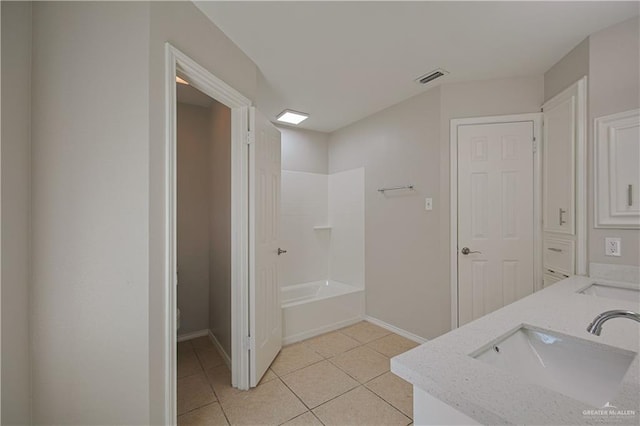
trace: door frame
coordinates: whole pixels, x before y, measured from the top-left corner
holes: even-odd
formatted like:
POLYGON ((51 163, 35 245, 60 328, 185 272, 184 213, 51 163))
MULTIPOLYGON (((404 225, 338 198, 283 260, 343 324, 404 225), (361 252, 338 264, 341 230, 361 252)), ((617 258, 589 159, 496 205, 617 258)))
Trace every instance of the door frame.
POLYGON ((171 44, 165 42, 165 87, 166 111, 165 148, 166 152, 164 205, 165 211, 165 269, 164 274, 165 304, 163 325, 165 338, 165 418, 175 425, 177 419, 177 333, 176 329, 177 313, 176 309, 177 259, 176 223, 177 215, 177 114, 176 75, 186 78, 192 86, 231 109, 231 301, 231 370, 232 386, 248 390, 249 378, 249 358, 243 344, 243 336, 248 335, 249 301, 248 287, 249 277, 249 153, 248 138, 250 100, 207 70, 171 44))
POLYGON ((542 228, 541 224, 542 210, 542 165, 541 158, 542 134, 542 113, 528 113, 522 114, 452 119, 450 120, 450 239, 450 274, 451 304, 451 328, 455 330, 459 326, 458 303, 458 178, 458 127, 464 125, 498 124, 505 123, 532 122, 534 135, 533 196, 534 212, 533 216, 534 226, 534 251, 533 256, 534 278, 534 291, 542 289, 542 228))

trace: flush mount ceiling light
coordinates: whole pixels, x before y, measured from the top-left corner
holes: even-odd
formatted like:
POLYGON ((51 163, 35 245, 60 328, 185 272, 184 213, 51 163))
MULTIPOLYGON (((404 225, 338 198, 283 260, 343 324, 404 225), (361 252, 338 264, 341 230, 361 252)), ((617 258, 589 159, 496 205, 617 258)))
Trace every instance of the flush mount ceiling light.
POLYGON ((176 76, 176 82, 180 84, 187 85, 189 85, 189 83, 185 80, 178 76, 176 76))
POLYGON ((277 121, 295 125, 297 125, 308 118, 309 118, 309 114, 299 112, 286 109, 282 112, 276 117, 277 121))

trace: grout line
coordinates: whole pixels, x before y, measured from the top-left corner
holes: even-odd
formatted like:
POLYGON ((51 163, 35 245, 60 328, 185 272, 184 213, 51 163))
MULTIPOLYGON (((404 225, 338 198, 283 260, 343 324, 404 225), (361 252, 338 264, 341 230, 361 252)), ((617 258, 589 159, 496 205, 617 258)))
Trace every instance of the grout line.
POLYGON ((194 376, 197 374, 204 373, 205 371, 203 367, 202 369, 202 364, 201 366, 199 361, 198 364, 198 365, 200 368, 201 369, 193 373, 185 375, 185 376, 178 377, 178 375, 176 372, 176 380, 180 380, 189 377, 194 376))
POLYGON ((312 411, 309 412, 318 420, 318 422, 324 426, 326 424, 312 411))
POLYGON ((230 425, 232 424, 221 402, 218 400, 220 402, 218 402, 220 406, 222 412, 226 420, 228 425, 230 425))
POLYGON ((387 401, 383 398, 378 395, 374 392, 367 388, 366 389, 381 400, 386 404, 388 405, 393 409, 412 422, 413 422, 413 419, 409 417, 400 410, 387 401))
POLYGON ((195 349, 194 350, 195 354, 197 359, 200 366, 203 371, 205 370, 203 363, 199 355, 195 349))
MULTIPOLYGON (((342 393, 341 394, 331 398, 328 400, 310 410, 311 411, 313 412, 313 410, 317 409, 340 397, 350 392, 355 390, 360 387, 364 386, 358 382, 358 385, 342 393)), ((320 422, 324 424, 322 421, 320 422)))
POLYGON ((362 384, 355 379, 351 378, 356 382, 356 386, 353 387, 344 391, 324 402, 312 408, 312 407, 307 406, 307 405, 296 393, 293 389, 289 388, 289 387, 285 382, 285 386, 286 386, 302 401, 304 405, 308 407, 309 411, 311 411, 327 403, 328 402, 333 400, 355 389, 360 386, 362 386, 362 384))
POLYGON ((385 371, 371 378, 364 382, 361 382, 360 379, 356 378, 355 376, 351 374, 343 368, 336 364, 330 360, 327 360, 333 365, 340 370, 357 382, 358 384, 363 386, 370 381, 375 379, 385 374, 391 370, 389 370, 385 371))
MULTIPOLYGON (((334 364, 328 359, 324 359, 323 361, 329 361, 328 362, 332 365, 337 368, 355 381, 357 385, 341 393, 318 405, 312 408, 308 406, 296 392, 288 386, 288 385, 283 379, 279 377, 283 383, 302 403, 310 411, 311 411, 339 397, 363 385, 363 384, 343 370, 334 364)), ((318 362, 310 365, 306 367, 317 364, 322 361, 318 362)), ((294 373, 292 371, 291 373, 287 373, 287 375, 294 373)), ((324 423, 318 419, 323 425, 324 423)), ((295 371, 302 370, 300 369, 295 371)))
MULTIPOLYGON (((365 347, 389 359, 390 357, 368 346, 371 343, 384 338, 392 334, 397 334, 392 332, 368 342, 364 343, 355 338, 344 333, 341 331, 354 325, 341 329, 332 331, 298 342, 291 344, 301 344, 304 348, 321 357, 322 359, 314 362, 281 375, 270 367, 269 368, 276 378, 268 381, 279 380, 298 400, 308 410, 286 421, 290 421, 308 413, 315 417, 320 423, 324 425, 323 421, 312 411, 344 395, 361 387, 370 392, 390 406, 412 422, 413 420, 392 404, 367 386, 367 384, 391 371, 389 370, 385 371, 374 377, 362 382, 332 361, 337 357, 359 348, 365 347), (358 385, 335 396, 313 408, 309 407, 295 391, 294 392, 282 378, 305 368, 315 365, 326 360, 332 365, 337 368, 355 381, 358 385), (313 349, 307 342, 312 339, 326 335, 331 333, 339 333, 348 338, 356 342, 358 346, 328 357, 313 349)), ((183 377, 189 377, 198 374, 204 373, 207 382, 217 401, 193 409, 180 415, 183 415, 208 406, 213 404, 218 403, 228 424, 231 424, 226 412, 218 395, 208 377, 201 359, 190 341, 185 341, 190 343, 191 352, 195 354, 201 371, 183 377)), ((216 368, 221 366, 211 366, 209 370, 216 368)))
MULTIPOLYGON (((208 376, 205 371, 205 374, 206 378, 215 396, 228 425, 231 425, 231 422, 225 410, 219 395, 218 394, 213 386, 212 382, 210 381, 208 376)), ((211 367, 209 370, 220 367, 219 365, 218 367, 211 367)), ((231 387, 231 383, 229 383, 230 388, 231 387)), ((224 364, 220 365, 225 365, 226 368, 226 365, 224 364)))
POLYGON ((186 378, 201 374, 202 373, 204 373, 204 370, 200 370, 200 371, 194 373, 179 377, 177 377, 177 380, 181 380, 186 378))
POLYGON ((177 417, 179 417, 193 412, 199 409, 207 406, 212 404, 214 403, 209 403, 202 406, 199 406, 191 409, 187 411, 177 415, 177 417))
POLYGON ((315 361, 309 364, 295 369, 282 374, 283 375, 278 374, 275 370, 272 369, 272 370, 277 377, 279 378, 283 377, 300 370, 307 367, 314 365, 323 361, 327 360, 329 359, 322 358, 321 360, 317 361, 315 361))
POLYGON ((383 400, 397 410, 403 414, 407 417, 409 417, 413 422, 413 418, 404 413, 404 412, 397 407, 391 402, 386 399, 381 395, 379 394, 374 390, 365 385, 364 385, 367 389, 383 400))
POLYGON ((370 344, 385 338, 389 337, 390 335, 394 335, 401 338, 408 340, 410 340, 405 337, 395 333, 392 332, 388 335, 386 335, 372 341, 364 345, 365 346, 381 354, 390 359, 403 353, 413 349, 418 346, 420 345, 416 343, 416 346, 399 353, 395 355, 390 356, 378 350, 371 346, 369 346, 370 344))
MULTIPOLYGON (((364 384, 388 372, 390 372, 390 369, 383 372, 372 378, 367 380, 364 382, 362 382, 357 378, 344 369, 334 362, 332 360, 343 354, 340 354, 335 356, 328 360, 330 363, 358 382, 360 384, 364 384)), ((389 360, 391 359, 389 357, 374 350, 376 353, 381 355, 389 360)), ((352 351, 357 349, 359 348, 355 348, 343 353, 344 354, 352 351)), ((367 347, 363 345, 362 347, 367 347)), ((372 350, 374 349, 368 348, 372 350)))
MULTIPOLYGON (((305 408, 307 408, 307 411, 310 411, 311 409, 302 399, 297 393, 290 388, 286 382, 280 378, 279 379, 288 390, 302 403, 305 408)), ((292 419, 287 420, 288 421, 292 419)))
POLYGON ((389 401, 382 395, 381 395, 373 389, 369 388, 368 384, 375 380, 383 375, 388 373, 392 374, 394 374, 389 371, 385 373, 370 380, 363 385, 364 386, 379 397, 405 415, 413 420, 412 417, 409 416, 403 412, 390 401, 389 401))
POLYGON ((282 423, 279 423, 280 426, 281 426, 287 423, 288 422, 292 421, 308 413, 310 413, 310 410, 306 411, 282 423))
POLYGON ((366 381, 363 385, 364 386, 370 382, 390 372, 390 370, 389 370, 382 373, 366 381))
POLYGON ((351 374, 342 368, 338 365, 333 362, 331 361, 333 360, 328 360, 330 363, 341 371, 354 380, 360 385, 362 385, 362 383, 356 378, 351 374))

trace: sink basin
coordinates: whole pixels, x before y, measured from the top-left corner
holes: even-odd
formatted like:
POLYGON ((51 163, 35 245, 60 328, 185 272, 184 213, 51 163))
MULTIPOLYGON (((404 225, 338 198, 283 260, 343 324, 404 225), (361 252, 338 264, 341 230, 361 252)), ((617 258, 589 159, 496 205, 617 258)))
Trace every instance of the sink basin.
POLYGON ((498 339, 495 343, 481 349, 470 355, 478 360, 508 372, 525 380, 560 393, 597 408, 603 407, 615 397, 621 382, 637 353, 526 326, 522 326, 498 339))
POLYGON ((640 304, 640 291, 637 289, 605 284, 595 283, 580 291, 581 294, 590 295, 607 298, 628 301, 633 301, 640 304))

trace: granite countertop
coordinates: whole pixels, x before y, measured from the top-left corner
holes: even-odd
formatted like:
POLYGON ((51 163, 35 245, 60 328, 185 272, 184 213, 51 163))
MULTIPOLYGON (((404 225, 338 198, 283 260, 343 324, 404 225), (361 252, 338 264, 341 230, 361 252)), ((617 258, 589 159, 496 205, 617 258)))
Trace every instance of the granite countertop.
MULTIPOLYGON (((640 312, 640 303, 581 294, 577 293, 595 282, 611 283, 605 280, 579 276, 566 279, 393 358, 390 363, 392 372, 471 418, 483 424, 570 424, 637 423, 640 416, 640 361, 637 354, 640 350, 640 323, 625 319, 615 319, 604 324, 601 336, 592 335, 585 329, 598 313, 613 309, 624 309, 640 312), (634 410, 636 415, 614 419, 606 415, 597 415, 584 411, 598 409, 549 389, 529 383, 518 377, 468 356, 521 326, 526 325, 551 331, 589 341, 635 352, 635 356, 616 397, 609 403, 621 410, 634 410)), ((618 283, 616 285, 638 288, 638 284, 618 283)))

